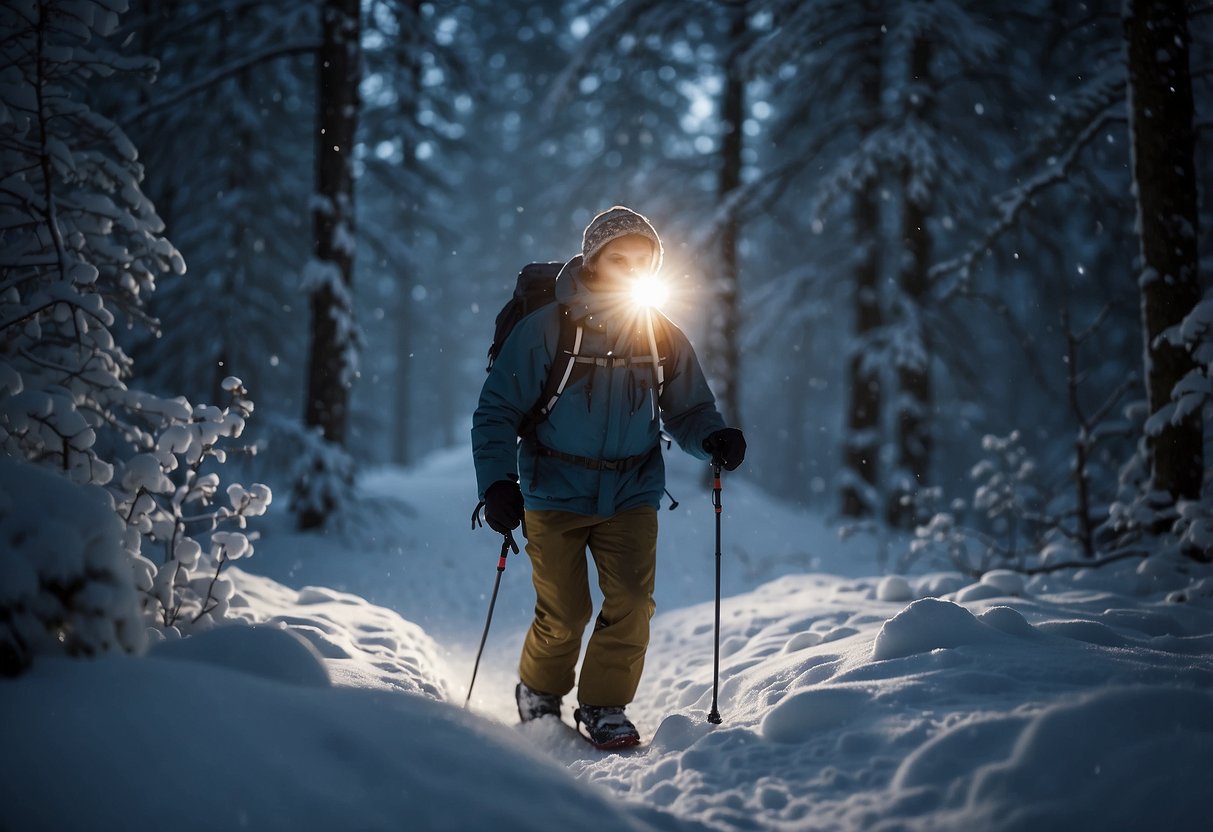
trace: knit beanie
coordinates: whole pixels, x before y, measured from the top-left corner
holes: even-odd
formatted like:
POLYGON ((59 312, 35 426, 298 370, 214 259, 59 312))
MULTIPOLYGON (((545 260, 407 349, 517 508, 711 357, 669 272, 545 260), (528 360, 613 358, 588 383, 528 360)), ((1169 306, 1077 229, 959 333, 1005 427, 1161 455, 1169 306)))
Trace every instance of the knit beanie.
POLYGON ((584 231, 582 248, 583 262, 588 263, 611 241, 629 235, 638 235, 649 239, 654 245, 655 259, 654 270, 659 270, 663 259, 663 246, 654 228, 644 216, 624 206, 615 206, 594 217, 584 231))

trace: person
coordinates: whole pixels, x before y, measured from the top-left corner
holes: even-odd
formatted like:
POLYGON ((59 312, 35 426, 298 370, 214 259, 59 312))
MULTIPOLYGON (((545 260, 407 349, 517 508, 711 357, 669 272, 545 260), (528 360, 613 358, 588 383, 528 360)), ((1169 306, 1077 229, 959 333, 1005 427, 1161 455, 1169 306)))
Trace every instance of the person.
POLYGON ((638 309, 628 295, 638 277, 661 269, 664 248, 656 231, 643 215, 619 205, 595 216, 584 231, 581 252, 563 265, 555 284, 556 300, 525 317, 507 337, 481 391, 472 429, 474 463, 486 524, 503 535, 522 525, 536 593, 535 613, 522 650, 515 696, 521 721, 560 714, 562 698, 572 690, 583 634, 592 614, 586 551, 592 556, 603 598, 580 670, 574 723, 593 744, 605 749, 637 745, 640 734, 625 714, 641 678, 652 618, 659 503, 665 490, 665 469, 660 447, 661 424, 684 451, 733 471, 744 459, 746 444, 741 430, 726 426, 685 333, 657 311, 638 309), (539 396, 555 360, 563 314, 581 328, 580 361, 548 416, 518 441, 523 419, 539 396))

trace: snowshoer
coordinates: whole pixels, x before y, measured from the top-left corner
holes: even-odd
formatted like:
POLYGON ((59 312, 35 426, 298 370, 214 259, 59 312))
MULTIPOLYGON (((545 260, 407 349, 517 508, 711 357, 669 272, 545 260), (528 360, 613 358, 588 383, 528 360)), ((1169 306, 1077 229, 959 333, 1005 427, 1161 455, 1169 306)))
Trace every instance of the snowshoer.
POLYGON ((633 303, 630 292, 639 277, 659 270, 664 252, 656 231, 644 216, 618 205, 596 216, 584 231, 581 254, 566 262, 555 283, 555 301, 520 320, 505 340, 485 382, 473 420, 472 443, 478 485, 488 526, 504 534, 523 524, 536 594, 535 614, 521 653, 516 699, 522 721, 560 714, 561 699, 573 689, 583 633, 592 616, 586 550, 594 562, 603 599, 577 679, 579 706, 573 715, 584 736, 600 748, 623 748, 639 743, 639 733, 625 714, 641 678, 652 615, 659 505, 666 484, 660 444, 661 423, 683 450, 700 459, 716 459, 729 471, 742 463, 747 445, 740 430, 725 425, 688 338, 662 314, 633 303), (554 365, 570 369, 567 385, 551 410, 536 424, 524 424, 554 365), (575 361, 556 361, 561 328, 576 325, 575 361))

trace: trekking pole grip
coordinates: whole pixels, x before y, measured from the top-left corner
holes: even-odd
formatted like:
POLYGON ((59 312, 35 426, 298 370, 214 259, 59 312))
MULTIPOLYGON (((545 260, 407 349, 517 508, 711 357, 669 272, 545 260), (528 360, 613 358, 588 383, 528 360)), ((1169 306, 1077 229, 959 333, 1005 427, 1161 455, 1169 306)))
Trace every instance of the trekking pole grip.
POLYGON ((499 572, 503 572, 506 564, 507 556, 511 551, 515 554, 519 553, 519 548, 510 531, 503 534, 503 541, 501 549, 497 568, 499 572))

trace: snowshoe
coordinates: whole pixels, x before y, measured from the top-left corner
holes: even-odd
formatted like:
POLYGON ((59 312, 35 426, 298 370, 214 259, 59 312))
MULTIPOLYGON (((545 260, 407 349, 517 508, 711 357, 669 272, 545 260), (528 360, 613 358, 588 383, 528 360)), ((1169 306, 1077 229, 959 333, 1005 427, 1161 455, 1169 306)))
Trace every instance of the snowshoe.
POLYGON ((628 748, 638 745, 640 741, 639 733, 631 721, 625 716, 623 707, 593 706, 582 704, 574 713, 574 719, 579 734, 599 750, 611 750, 628 748))
POLYGON ((525 683, 519 682, 516 688, 515 694, 518 711, 521 722, 525 723, 549 715, 560 718, 561 696, 543 693, 529 688, 525 683))

